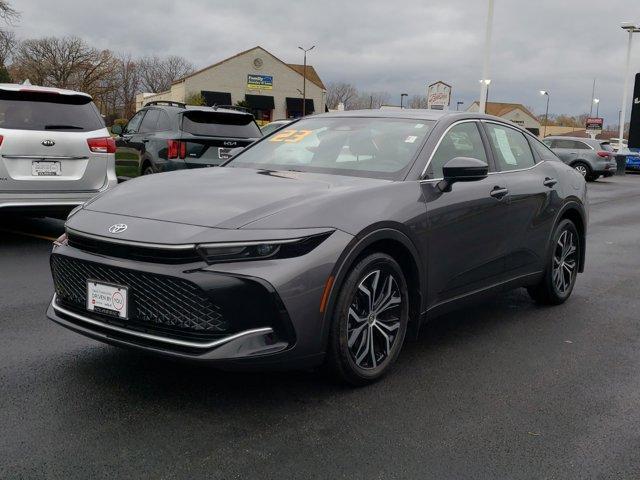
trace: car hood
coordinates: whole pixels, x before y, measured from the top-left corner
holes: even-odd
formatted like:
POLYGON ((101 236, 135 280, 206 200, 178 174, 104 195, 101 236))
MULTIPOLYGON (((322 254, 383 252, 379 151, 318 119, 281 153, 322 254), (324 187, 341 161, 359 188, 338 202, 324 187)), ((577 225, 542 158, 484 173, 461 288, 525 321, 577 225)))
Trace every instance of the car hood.
POLYGON ((87 204, 85 210, 114 215, 213 228, 236 229, 296 205, 309 202, 316 205, 325 197, 382 184, 391 183, 386 180, 334 175, 281 171, 271 171, 242 168, 210 168, 150 175, 126 182, 87 204))

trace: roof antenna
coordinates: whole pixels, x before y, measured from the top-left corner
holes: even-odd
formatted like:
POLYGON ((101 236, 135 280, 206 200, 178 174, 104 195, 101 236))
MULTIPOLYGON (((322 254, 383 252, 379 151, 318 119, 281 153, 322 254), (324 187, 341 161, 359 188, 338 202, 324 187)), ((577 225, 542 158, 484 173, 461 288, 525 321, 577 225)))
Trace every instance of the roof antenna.
POLYGON ((32 85, 29 79, 28 78, 26 79, 21 83, 23 84, 21 85, 30 86, 32 85))

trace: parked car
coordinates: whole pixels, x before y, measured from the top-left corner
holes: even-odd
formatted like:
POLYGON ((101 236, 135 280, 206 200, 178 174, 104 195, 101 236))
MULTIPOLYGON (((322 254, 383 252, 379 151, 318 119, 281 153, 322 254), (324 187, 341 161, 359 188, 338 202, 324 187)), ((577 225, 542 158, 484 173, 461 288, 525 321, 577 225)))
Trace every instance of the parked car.
POLYGON ((103 192, 116 185, 114 157, 115 145, 100 114, 89 95, 75 91, 35 86, 30 84, 0 84, 0 212, 11 210, 37 214, 64 215, 96 194, 103 192))
POLYGON ((262 136, 261 132, 251 113, 231 107, 219 107, 189 106, 178 102, 156 101, 147 104, 130 119, 126 126, 113 125, 112 132, 117 135, 116 169, 119 177, 130 177, 174 170, 217 166, 232 156, 232 151, 250 144, 262 136))
POLYGON ((468 302, 518 287, 526 287, 535 301, 555 305, 568 300, 585 260, 586 183, 580 174, 563 163, 531 134, 496 117, 470 113, 406 109, 339 112, 307 117, 251 145, 221 168, 152 176, 123 184, 75 212, 67 221, 65 236, 58 240, 51 257, 55 293, 48 311, 49 318, 63 326, 103 342, 233 367, 305 367, 325 364, 337 377, 356 385, 380 379, 396 361, 406 336, 415 337, 422 322, 468 302))
POLYGON ((570 166, 574 168, 588 181, 594 181, 601 176, 608 177, 615 174, 617 166, 613 149, 608 141, 576 137, 554 136, 549 136, 542 141, 556 153, 560 159, 570 166))
POLYGON ((262 135, 267 136, 275 131, 280 129, 292 122, 292 120, 286 119, 276 120, 269 123, 261 127, 262 135))

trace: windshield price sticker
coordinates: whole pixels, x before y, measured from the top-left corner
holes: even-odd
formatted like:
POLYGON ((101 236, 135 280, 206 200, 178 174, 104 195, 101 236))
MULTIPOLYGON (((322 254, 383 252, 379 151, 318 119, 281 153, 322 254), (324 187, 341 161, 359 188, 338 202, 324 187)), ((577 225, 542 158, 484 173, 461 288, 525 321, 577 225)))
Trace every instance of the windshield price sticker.
POLYGON ((269 141, 271 142, 275 142, 298 143, 313 132, 310 130, 296 130, 292 129, 290 130, 286 130, 280 133, 274 135, 269 141))

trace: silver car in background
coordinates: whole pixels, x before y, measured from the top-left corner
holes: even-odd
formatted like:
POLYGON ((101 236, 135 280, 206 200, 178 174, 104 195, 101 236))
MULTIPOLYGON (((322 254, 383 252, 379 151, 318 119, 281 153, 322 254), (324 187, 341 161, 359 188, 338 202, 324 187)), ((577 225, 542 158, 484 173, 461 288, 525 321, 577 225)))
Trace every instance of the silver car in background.
POLYGON ((587 181, 594 181, 601 176, 607 177, 615 174, 617 168, 613 149, 608 141, 587 138, 560 136, 548 136, 542 141, 565 163, 575 169, 584 176, 587 181))
POLYGON ((115 169, 115 143, 106 127, 100 114, 89 95, 74 91, 21 84, 0 84, 0 212, 15 211, 42 214, 63 214, 117 184, 115 169))

